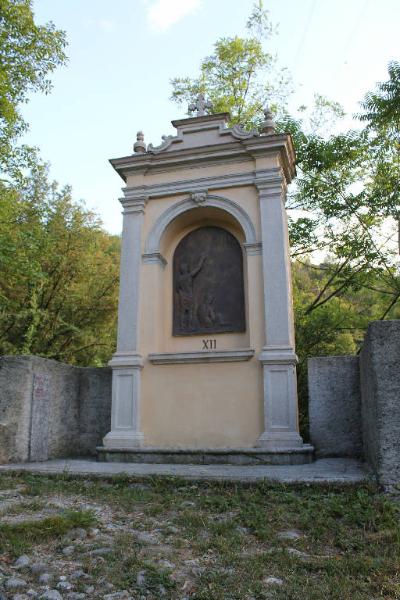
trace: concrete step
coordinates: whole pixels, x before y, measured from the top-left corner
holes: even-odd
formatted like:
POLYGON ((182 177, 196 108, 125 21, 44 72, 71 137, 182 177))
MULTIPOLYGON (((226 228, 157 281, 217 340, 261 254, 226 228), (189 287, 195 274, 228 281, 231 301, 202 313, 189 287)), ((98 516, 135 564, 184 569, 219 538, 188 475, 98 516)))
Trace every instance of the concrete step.
POLYGON ((307 464, 313 461, 314 448, 310 445, 306 444, 298 448, 282 448, 268 451, 264 448, 223 448, 219 449, 201 448, 170 448, 148 447, 133 449, 111 449, 103 447, 97 447, 97 453, 98 461, 105 462, 134 463, 161 464, 181 464, 204 465, 211 464, 250 465, 264 464, 269 465, 294 465, 307 464))

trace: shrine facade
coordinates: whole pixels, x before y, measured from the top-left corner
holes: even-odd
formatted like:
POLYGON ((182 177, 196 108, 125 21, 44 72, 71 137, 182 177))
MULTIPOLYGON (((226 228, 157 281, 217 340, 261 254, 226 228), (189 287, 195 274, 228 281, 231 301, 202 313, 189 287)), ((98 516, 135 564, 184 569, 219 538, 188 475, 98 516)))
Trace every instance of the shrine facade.
POLYGON ((143 134, 139 131, 132 155, 110 161, 125 183, 122 196, 123 216, 117 350, 110 363, 113 370, 112 425, 100 450, 102 458, 117 460, 118 453, 164 451, 168 449, 216 451, 220 449, 258 449, 258 453, 296 456, 296 461, 310 461, 312 448, 304 444, 299 434, 290 257, 285 203, 287 187, 295 175, 295 156, 290 135, 276 134, 271 114, 266 110, 263 132, 247 131, 238 126, 228 127, 229 114, 206 114, 204 100, 201 96, 194 107, 198 115, 171 122, 176 129, 176 136, 164 136, 160 146, 145 145, 143 134))

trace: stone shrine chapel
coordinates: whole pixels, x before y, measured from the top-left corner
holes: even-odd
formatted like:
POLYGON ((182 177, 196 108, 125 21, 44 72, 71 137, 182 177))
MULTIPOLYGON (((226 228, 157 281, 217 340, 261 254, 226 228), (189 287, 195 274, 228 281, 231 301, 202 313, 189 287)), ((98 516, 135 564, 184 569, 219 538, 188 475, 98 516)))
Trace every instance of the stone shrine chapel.
POLYGON ((111 160, 111 164, 124 181, 123 216, 117 350, 110 363, 112 370, 112 427, 98 451, 101 460, 162 460, 159 456, 168 455, 169 460, 191 460, 200 453, 204 462, 221 459, 225 461, 310 462, 313 448, 304 444, 299 434, 290 258, 285 203, 287 186, 295 176, 295 155, 290 135, 276 133, 270 112, 266 110, 262 133, 245 131, 239 126, 228 128, 229 113, 206 114, 207 104, 201 95, 195 107, 196 116, 171 122, 177 131, 175 136, 164 136, 161 146, 145 145, 143 133, 138 133, 133 155, 111 160))

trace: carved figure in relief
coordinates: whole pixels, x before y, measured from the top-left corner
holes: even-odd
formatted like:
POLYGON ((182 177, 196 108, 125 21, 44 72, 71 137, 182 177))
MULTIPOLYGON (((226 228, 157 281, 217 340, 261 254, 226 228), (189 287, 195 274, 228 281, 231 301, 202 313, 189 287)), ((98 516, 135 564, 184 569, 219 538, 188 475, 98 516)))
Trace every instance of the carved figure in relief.
POLYGON ((195 314, 195 300, 193 290, 193 283, 195 278, 201 271, 206 260, 206 258, 203 254, 198 264, 194 269, 191 270, 187 262, 181 262, 178 268, 178 272, 176 280, 176 291, 179 297, 180 313, 180 324, 182 329, 193 327, 195 314))
POLYGON ((209 292, 206 292, 202 303, 200 303, 197 313, 198 319, 200 325, 206 327, 211 327, 217 323, 218 319, 214 306, 215 296, 209 292))

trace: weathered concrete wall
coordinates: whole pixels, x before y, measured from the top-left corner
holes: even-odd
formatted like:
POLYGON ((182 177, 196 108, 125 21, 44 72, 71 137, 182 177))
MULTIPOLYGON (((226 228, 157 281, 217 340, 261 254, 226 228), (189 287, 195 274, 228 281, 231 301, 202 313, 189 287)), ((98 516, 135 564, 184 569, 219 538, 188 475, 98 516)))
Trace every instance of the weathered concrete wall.
POLYGON ((0 462, 13 462, 35 460, 45 460, 49 458, 94 454, 95 448, 110 428, 111 398, 111 370, 107 368, 80 368, 33 356, 6 356, 0 358, 0 462))
POLYGON ((29 457, 30 429, 31 407, 33 380, 30 357, 1 357, 0 362, 0 462, 28 461, 29 457))
POLYGON ((333 457, 361 457, 363 453, 360 399, 359 366, 358 356, 332 356, 313 358, 308 361, 310 438, 318 456, 333 457))
POLYGON ((82 368, 78 369, 80 378, 79 403, 79 426, 80 456, 94 454, 96 446, 102 445, 102 440, 111 428, 111 391, 112 373, 111 368, 105 367, 100 368, 82 368))
POLYGON ((363 349, 360 355, 360 370, 364 449, 366 458, 376 475, 379 482, 386 487, 400 483, 400 320, 395 321, 380 321, 374 322, 369 325, 363 349))
POLYGON ((319 456, 360 456, 362 448, 365 459, 380 484, 387 488, 400 484, 400 320, 394 321, 376 321, 369 324, 362 351, 358 357, 345 356, 310 359, 308 364, 310 409, 310 438, 319 456))

